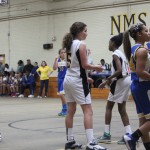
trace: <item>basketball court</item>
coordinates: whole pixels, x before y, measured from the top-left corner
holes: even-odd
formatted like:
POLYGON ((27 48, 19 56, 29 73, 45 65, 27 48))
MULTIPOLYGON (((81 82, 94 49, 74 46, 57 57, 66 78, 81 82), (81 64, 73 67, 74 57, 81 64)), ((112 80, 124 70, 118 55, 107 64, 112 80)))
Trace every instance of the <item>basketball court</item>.
MULTIPOLYGON (((0 97, 0 130, 3 137, 2 142, 0 142, 0 150, 64 150, 64 144, 66 141, 65 130, 64 117, 58 117, 57 114, 60 110, 60 100, 56 99, 48 98, 44 99, 30 98, 32 99, 24 98, 20 99, 16 98, 11 98, 7 97, 7 98, 0 97)), ((116 141, 121 138, 124 133, 124 128, 117 110, 117 108, 115 105, 113 112, 112 123, 111 127, 112 143, 110 144, 102 144, 102 146, 106 147, 110 150, 128 150, 124 145, 117 145, 116 141)), ((95 138, 103 134, 104 126, 104 117, 106 100, 93 100, 94 122, 94 128, 95 138)), ((85 147, 86 143, 86 139, 84 130, 83 125, 83 115, 79 106, 77 112, 75 116, 74 126, 74 130, 75 138, 78 142, 82 143, 85 147)), ((135 112, 135 106, 132 100, 127 103, 127 109, 129 117, 133 131, 138 128, 138 120, 137 116, 135 112)), ((139 148, 136 150, 144 150, 143 146, 140 141, 139 148)))

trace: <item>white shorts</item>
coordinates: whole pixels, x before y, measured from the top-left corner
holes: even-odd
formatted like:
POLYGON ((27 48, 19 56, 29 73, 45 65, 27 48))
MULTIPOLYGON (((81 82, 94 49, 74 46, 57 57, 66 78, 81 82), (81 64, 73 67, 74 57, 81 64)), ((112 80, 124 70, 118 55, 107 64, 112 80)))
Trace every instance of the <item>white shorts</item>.
POLYGON ((83 78, 79 78, 70 76, 65 76, 64 83, 65 97, 67 102, 76 102, 76 103, 81 105, 86 104, 91 104, 91 96, 89 90, 88 82, 87 81, 85 82, 81 79, 83 78))
POLYGON ((114 81, 113 82, 110 87, 110 93, 109 91, 108 101, 110 101, 118 103, 123 103, 123 102, 128 100, 131 92, 130 93, 131 78, 132 77, 129 76, 122 78, 118 80, 114 81))

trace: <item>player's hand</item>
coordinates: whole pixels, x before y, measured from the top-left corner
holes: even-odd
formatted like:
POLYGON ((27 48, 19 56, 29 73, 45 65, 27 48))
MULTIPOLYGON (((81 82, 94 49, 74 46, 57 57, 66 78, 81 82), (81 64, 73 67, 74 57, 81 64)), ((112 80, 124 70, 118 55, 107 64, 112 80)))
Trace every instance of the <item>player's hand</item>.
POLYGON ((55 57, 55 60, 58 60, 59 56, 57 54, 55 57))
POLYGON ((93 70, 97 70, 95 71, 100 72, 104 70, 101 65, 95 65, 95 69, 93 70))
POLYGON ((107 81, 105 81, 99 85, 98 88, 102 89, 105 88, 105 87, 107 83, 107 81))
POLYGON ((94 82, 94 80, 93 79, 88 77, 87 81, 88 79, 88 83, 93 84, 94 82))

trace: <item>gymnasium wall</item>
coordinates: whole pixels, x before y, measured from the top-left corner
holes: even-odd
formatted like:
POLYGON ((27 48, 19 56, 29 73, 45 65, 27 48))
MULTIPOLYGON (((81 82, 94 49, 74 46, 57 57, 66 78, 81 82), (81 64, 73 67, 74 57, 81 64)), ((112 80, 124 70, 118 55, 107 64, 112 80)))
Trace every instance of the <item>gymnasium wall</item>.
MULTIPOLYGON (((125 5, 110 7, 96 7, 93 9, 89 7, 87 9, 83 9, 76 11, 72 11, 66 12, 66 11, 58 13, 53 12, 52 14, 44 15, 37 15, 30 17, 19 17, 15 19, 7 20, 7 16, 5 20, 0 20, 0 54, 5 54, 6 59, 6 63, 9 63, 16 70, 18 60, 21 59, 26 63, 26 60, 29 59, 33 62, 37 61, 40 64, 42 60, 44 60, 52 67, 54 59, 58 52, 58 49, 61 48, 62 39, 65 33, 69 32, 69 28, 73 22, 77 21, 81 21, 86 23, 88 28, 88 36, 86 40, 87 48, 90 48, 92 52, 92 56, 95 64, 99 63, 100 58, 104 58, 109 64, 111 61, 111 53, 108 49, 108 42, 112 35, 118 34, 118 32, 122 32, 127 29, 133 23, 141 22, 146 23, 149 28, 150 26, 150 2, 143 4, 139 4, 125 5), (42 45, 46 43, 53 43, 53 48, 49 50, 44 50, 42 45), (53 37, 57 38, 53 41, 53 37)), ((47 7, 39 3, 38 7, 47 7)), ((51 76, 56 76, 57 72, 53 72, 55 73, 51 76)), ((1 13, 0 17, 3 17, 1 13)), ((16 14, 11 15, 17 15, 17 11, 16 14)), ((32 8, 32 6, 29 7, 32 8)))

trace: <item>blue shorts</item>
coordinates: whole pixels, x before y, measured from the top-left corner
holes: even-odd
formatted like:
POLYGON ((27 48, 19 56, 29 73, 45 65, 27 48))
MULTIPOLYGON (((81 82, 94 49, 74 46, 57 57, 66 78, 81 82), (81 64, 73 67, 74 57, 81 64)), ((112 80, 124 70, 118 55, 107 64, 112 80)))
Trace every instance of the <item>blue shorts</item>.
POLYGON ((150 81, 144 81, 140 82, 136 81, 133 81, 131 85, 131 92, 136 105, 137 113, 139 117, 140 118, 145 117, 146 119, 150 119, 150 81))
POLYGON ((64 81, 64 79, 59 79, 58 77, 58 90, 57 94, 59 95, 60 94, 65 94, 63 85, 64 81))

